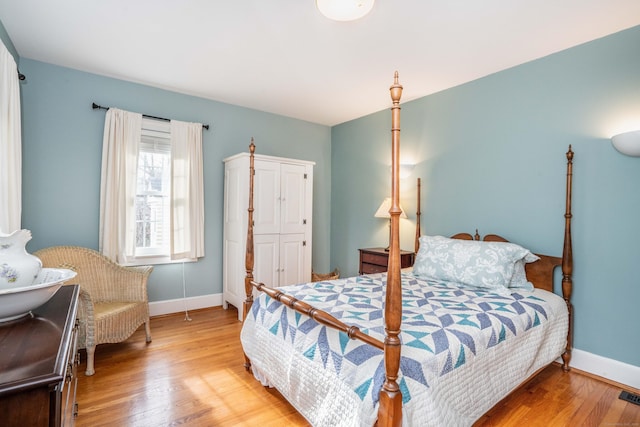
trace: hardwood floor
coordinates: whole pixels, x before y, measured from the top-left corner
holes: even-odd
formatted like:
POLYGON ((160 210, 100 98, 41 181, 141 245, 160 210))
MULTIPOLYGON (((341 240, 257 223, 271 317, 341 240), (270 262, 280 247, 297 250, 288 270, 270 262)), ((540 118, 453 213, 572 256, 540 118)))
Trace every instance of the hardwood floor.
MULTIPOLYGON (((191 321, 186 321, 184 313, 152 318, 151 324, 153 341, 146 345, 143 327, 124 343, 99 345, 95 355, 96 374, 91 377, 85 376, 86 358, 83 351, 79 375, 77 399, 80 411, 75 424, 80 427, 115 426, 261 426, 308 426, 307 422, 276 390, 264 388, 243 367, 243 354, 239 339, 240 326, 235 309, 214 308, 189 312, 191 321)), ((620 389, 575 372, 564 374, 559 366, 552 365, 500 403, 477 422, 477 426, 614 426, 640 427, 640 407, 618 399, 620 389)))

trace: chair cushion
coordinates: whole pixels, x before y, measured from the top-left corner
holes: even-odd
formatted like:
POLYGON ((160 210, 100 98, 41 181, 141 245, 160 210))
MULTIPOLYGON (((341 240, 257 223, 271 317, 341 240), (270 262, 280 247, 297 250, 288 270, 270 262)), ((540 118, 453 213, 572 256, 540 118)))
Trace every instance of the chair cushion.
POLYGON ((96 344, 109 343, 117 343, 125 340, 129 337, 137 330, 139 326, 146 322, 148 318, 148 307, 146 303, 140 302, 101 302, 94 304, 95 332, 95 340, 96 344))

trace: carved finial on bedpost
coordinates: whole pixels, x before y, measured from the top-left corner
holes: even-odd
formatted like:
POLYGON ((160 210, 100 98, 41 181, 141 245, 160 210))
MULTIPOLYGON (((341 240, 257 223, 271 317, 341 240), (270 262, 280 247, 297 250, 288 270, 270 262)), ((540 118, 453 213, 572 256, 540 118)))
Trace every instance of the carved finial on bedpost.
POLYGON ((391 207, 389 211, 391 218, 391 232, 385 303, 385 338, 384 345, 385 381, 380 392, 380 404, 378 414, 377 426, 382 427, 400 426, 402 422, 402 395, 397 381, 400 363, 401 348, 400 333, 402 310, 402 299, 400 265, 399 222, 401 211, 399 204, 399 157, 400 135, 400 108, 399 104, 402 93, 402 87, 398 81, 398 75, 397 70, 394 75, 394 83, 390 88, 390 92, 393 103, 392 109, 392 160, 391 183, 391 207))
MULTIPOLYGON (((393 84, 390 88, 391 96, 393 103, 394 107, 398 105, 402 94, 402 89, 404 88, 399 83, 398 73, 399 72, 395 71, 394 78, 394 82, 393 84)), ((398 131, 399 129, 399 121, 398 122, 398 131)), ((399 115, 398 118, 399 119, 399 115)))
POLYGON ((563 371, 570 371, 569 363, 571 356, 572 347, 573 329, 572 325, 573 319, 571 299, 573 286, 572 277, 573 264, 571 226, 572 214, 571 202, 572 194, 572 166, 574 153, 570 144, 566 154, 567 160, 566 199, 565 226, 562 265, 562 289, 563 297, 567 305, 569 316, 569 333, 565 351, 562 356, 563 362, 563 371))

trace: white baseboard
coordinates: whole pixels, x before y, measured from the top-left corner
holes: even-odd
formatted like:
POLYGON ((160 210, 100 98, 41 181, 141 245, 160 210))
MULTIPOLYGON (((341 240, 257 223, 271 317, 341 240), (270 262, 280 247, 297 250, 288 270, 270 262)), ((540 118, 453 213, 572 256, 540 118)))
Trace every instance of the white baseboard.
POLYGON ((571 357, 570 366, 579 370, 608 379, 612 381, 632 387, 636 389, 640 389, 640 367, 632 365, 577 349, 573 349, 571 357))
MULTIPOLYGON (((612 381, 632 387, 636 389, 640 389, 640 367, 628 364, 612 359, 604 357, 574 348, 572 354, 570 365, 579 370, 608 379, 612 381)), ((209 295, 154 302, 149 303, 150 315, 154 316, 182 312, 186 310, 193 310, 211 307, 222 306, 222 294, 209 294, 209 295)), ((562 359, 558 359, 558 363, 562 363, 562 359)))
POLYGON ((182 312, 186 310, 193 310, 211 307, 220 306, 222 305, 222 294, 210 294, 201 296, 151 302, 149 304, 150 316, 155 316, 174 313, 182 312))

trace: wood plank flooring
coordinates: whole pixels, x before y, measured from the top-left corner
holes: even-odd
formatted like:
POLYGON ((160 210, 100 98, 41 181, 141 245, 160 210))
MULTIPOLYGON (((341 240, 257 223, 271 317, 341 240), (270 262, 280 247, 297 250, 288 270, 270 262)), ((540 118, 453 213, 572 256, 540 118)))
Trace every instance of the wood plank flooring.
MULTIPOLYGON (((202 426, 308 426, 307 422, 276 390, 264 388, 243 367, 244 360, 239 338, 241 323, 237 321, 237 312, 231 308, 227 310, 215 308, 189 312, 191 321, 187 321, 184 313, 152 318, 151 325, 153 342, 145 344, 143 327, 124 343, 98 345, 95 356, 96 374, 90 377, 85 376, 86 356, 83 351, 79 374, 77 400, 80 409, 75 426, 83 427, 115 426, 119 427, 202 426)), ((621 389, 575 372, 564 374, 559 366, 552 365, 501 402, 477 422, 477 426, 615 426, 640 427, 640 407, 618 399, 621 389)))

